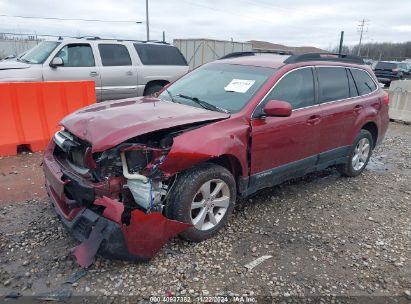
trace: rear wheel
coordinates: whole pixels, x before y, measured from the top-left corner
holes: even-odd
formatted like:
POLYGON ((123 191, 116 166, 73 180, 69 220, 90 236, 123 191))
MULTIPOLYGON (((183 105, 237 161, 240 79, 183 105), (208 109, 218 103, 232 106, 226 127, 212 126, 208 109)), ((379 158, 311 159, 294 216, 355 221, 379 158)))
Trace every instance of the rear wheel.
POLYGON ((355 177, 362 173, 368 163, 369 160, 372 153, 373 141, 372 135, 369 131, 362 129, 357 136, 351 148, 349 156, 347 163, 337 166, 337 170, 344 176, 355 177))
POLYGON ((220 230, 226 223, 233 209, 236 197, 236 186, 234 178, 230 172, 223 167, 213 164, 205 164, 188 171, 179 176, 172 188, 166 208, 166 217, 190 224, 194 226, 179 234, 185 239, 196 242, 202 241, 212 236, 220 230))

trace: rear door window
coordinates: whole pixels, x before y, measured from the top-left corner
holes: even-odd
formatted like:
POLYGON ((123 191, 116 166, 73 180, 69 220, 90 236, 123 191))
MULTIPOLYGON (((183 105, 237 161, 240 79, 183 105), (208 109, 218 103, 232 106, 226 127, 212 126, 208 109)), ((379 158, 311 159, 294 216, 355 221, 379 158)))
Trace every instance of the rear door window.
POLYGON ((104 66, 128 66, 132 65, 131 58, 126 46, 125 45, 117 44, 99 44, 98 46, 101 57, 103 67, 104 66))
POLYGON ((179 50, 175 47, 168 45, 146 44, 141 43, 139 44, 135 43, 134 46, 141 60, 144 65, 167 65, 186 66, 187 63, 184 57, 179 50))
POLYGON ((271 92, 266 98, 264 102, 265 103, 270 100, 277 100, 289 102, 291 104, 293 109, 297 109, 306 107, 314 105, 315 101, 314 86, 314 80, 313 75, 312 68, 301 68, 293 71, 286 75, 276 84, 274 88, 271 92))
POLYGON ((350 96, 348 78, 344 67, 318 67, 317 72, 319 84, 319 99, 320 103, 322 103, 344 99, 349 98, 350 96))
POLYGON ((377 86, 370 76, 366 71, 357 69, 350 69, 357 87, 359 94, 360 95, 364 95, 372 92, 377 89, 377 86))

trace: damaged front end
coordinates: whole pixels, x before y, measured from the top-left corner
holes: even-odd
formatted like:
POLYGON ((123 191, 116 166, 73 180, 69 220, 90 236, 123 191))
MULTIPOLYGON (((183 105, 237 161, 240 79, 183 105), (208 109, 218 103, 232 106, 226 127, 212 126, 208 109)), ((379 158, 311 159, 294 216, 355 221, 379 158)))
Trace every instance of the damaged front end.
POLYGON ((132 138, 103 152, 93 152, 91 145, 65 130, 58 131, 48 146, 44 159, 44 168, 48 193, 61 220, 75 238, 82 242, 73 252, 79 264, 86 268, 92 263, 94 256, 97 252, 108 257, 126 260, 147 260, 154 256, 169 239, 192 225, 166 218, 162 213, 176 177, 168 175, 160 170, 160 166, 165 162, 172 145, 174 137, 198 125, 187 127, 177 127, 132 138))

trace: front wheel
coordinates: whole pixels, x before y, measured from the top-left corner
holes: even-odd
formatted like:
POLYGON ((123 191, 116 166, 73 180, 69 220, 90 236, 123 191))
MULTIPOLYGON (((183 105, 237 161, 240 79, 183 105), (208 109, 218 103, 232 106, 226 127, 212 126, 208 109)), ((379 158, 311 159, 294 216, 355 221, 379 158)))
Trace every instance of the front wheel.
POLYGON ((346 163, 341 165, 337 166, 337 170, 344 176, 355 177, 362 173, 368 163, 369 160, 372 153, 373 141, 372 135, 369 131, 362 129, 357 136, 351 148, 350 152, 349 157, 346 163))
POLYGON ((166 216, 169 218, 194 225, 179 235, 189 241, 199 242, 211 237, 219 231, 226 223, 234 207, 236 196, 236 186, 234 178, 228 170, 218 165, 212 164, 205 164, 191 169, 179 176, 172 187, 166 208, 166 216))

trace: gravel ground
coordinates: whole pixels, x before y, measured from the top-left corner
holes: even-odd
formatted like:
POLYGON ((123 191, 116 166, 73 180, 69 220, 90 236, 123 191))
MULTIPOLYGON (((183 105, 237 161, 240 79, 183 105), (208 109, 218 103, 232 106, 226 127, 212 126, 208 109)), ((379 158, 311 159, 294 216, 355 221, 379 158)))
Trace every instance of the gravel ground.
POLYGON ((238 201, 235 211, 226 228, 214 238, 198 244, 189 243, 176 238, 164 247, 156 257, 146 264, 135 264, 97 258, 84 277, 73 284, 63 284, 66 280, 80 269, 74 262, 69 250, 76 245, 57 219, 47 201, 36 199, 0 207, 0 295, 6 295, 13 291, 26 295, 35 295, 54 290, 69 290, 74 295, 93 295, 104 296, 127 295, 146 297, 153 295, 238 295, 293 296, 322 295, 376 296, 395 296, 404 301, 411 300, 411 126, 391 122, 385 142, 375 150, 371 162, 362 176, 355 178, 343 178, 332 168, 262 191, 249 199, 238 201), (250 271, 244 265, 263 255, 273 256, 250 271))

